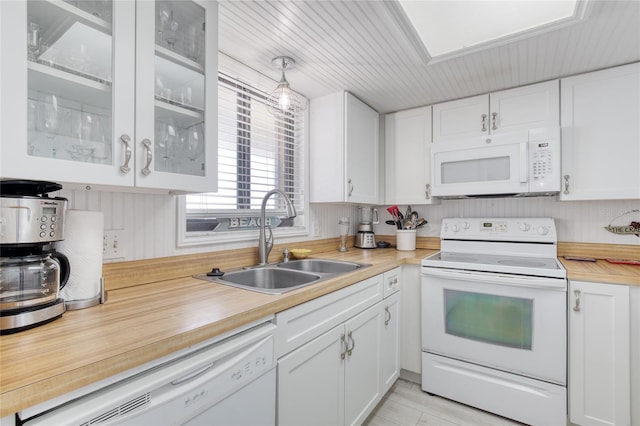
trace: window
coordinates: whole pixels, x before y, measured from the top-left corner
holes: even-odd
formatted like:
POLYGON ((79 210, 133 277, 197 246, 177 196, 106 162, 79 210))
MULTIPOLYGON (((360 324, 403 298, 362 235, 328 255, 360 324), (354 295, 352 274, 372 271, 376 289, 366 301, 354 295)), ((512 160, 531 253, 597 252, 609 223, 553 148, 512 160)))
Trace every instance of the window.
POLYGON ((304 117, 286 115, 275 117, 266 112, 265 103, 269 94, 220 71, 218 80, 218 193, 190 194, 185 196, 186 235, 210 236, 209 241, 216 241, 215 235, 240 235, 242 231, 250 231, 256 228, 263 197, 269 191, 276 188, 286 193, 296 208, 297 216, 293 219, 282 219, 285 211, 284 202, 278 194, 270 198, 267 207, 267 223, 273 228, 304 231, 305 200, 304 195, 305 158, 304 153, 304 117))

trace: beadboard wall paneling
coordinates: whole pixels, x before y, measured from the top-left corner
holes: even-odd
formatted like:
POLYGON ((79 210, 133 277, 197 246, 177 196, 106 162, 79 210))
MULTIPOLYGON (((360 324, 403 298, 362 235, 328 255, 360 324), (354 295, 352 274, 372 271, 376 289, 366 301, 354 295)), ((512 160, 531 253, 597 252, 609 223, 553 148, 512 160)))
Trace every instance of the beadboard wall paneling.
MULTIPOLYGON (((447 217, 555 217, 558 231, 558 240, 568 242, 624 244, 637 244, 640 251, 640 238, 633 235, 615 235, 604 229, 613 219, 627 211, 640 208, 640 201, 619 201, 559 202, 553 197, 477 199, 463 200, 443 200, 440 205, 428 206, 413 206, 430 223, 418 232, 419 236, 439 237, 441 219, 447 217)), ((74 191, 62 190, 58 196, 69 198, 69 208, 104 212, 105 230, 125 230, 125 240, 120 242, 124 250, 124 257, 115 261, 145 259, 258 246, 257 238, 241 242, 204 245, 185 248, 176 248, 177 216, 177 196, 91 191, 74 191)), ((324 239, 338 236, 338 218, 345 216, 350 218, 352 235, 357 231, 357 206, 334 204, 311 204, 309 214, 309 237, 276 238, 277 244, 308 240, 324 239)), ((383 222, 389 217, 385 206, 378 206, 381 225, 374 225, 374 231, 381 235, 390 235, 394 230, 383 222)), ((407 206, 399 206, 403 212, 407 206)))
MULTIPOLYGON (((559 201, 554 197, 533 197, 529 198, 510 198, 443 200, 440 205, 426 206, 414 206, 414 209, 430 222, 418 232, 418 236, 439 236, 442 218, 451 217, 484 217, 491 218, 514 217, 551 217, 555 219, 559 241, 570 242, 621 244, 638 245, 640 251, 640 238, 633 235, 616 235, 604 229, 615 218, 633 209, 640 209, 640 200, 610 201, 559 201)), ((628 224, 630 220, 640 220, 640 213, 635 213, 615 221, 614 225, 628 224)), ((389 235, 391 226, 385 225, 378 225, 373 228, 376 233, 389 235)), ((380 222, 390 218, 386 210, 380 222)), ((407 206, 399 206, 402 212, 407 206)))
POLYGON ((538 82, 623 64, 640 60, 640 2, 636 0, 589 0, 587 18, 579 23, 446 60, 430 60, 421 42, 417 41, 408 20, 397 13, 397 3, 387 0, 334 0, 330 1, 252 0, 239 1, 228 0, 219 2, 219 51, 278 81, 280 73, 271 66, 271 59, 285 54, 296 59, 296 67, 287 72, 287 78, 295 90, 310 98, 345 90, 350 91, 379 112, 386 113, 538 82))

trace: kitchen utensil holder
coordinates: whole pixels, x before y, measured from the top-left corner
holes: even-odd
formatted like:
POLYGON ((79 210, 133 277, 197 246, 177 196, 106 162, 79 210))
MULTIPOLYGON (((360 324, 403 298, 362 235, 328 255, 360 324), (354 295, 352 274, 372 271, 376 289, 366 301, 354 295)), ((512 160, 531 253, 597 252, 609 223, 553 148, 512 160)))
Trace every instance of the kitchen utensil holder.
POLYGON ((414 251, 416 248, 416 236, 417 232, 414 228, 410 230, 396 230, 396 246, 397 250, 402 251, 414 251))

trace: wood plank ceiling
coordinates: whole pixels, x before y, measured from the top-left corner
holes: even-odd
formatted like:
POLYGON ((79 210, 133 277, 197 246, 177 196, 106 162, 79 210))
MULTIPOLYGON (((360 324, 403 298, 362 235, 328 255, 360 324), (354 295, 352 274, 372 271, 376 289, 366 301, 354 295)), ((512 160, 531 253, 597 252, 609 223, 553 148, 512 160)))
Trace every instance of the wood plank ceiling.
POLYGON ((220 5, 219 32, 221 52, 276 80, 280 73, 270 65, 273 57, 285 55, 293 57, 298 65, 286 75, 292 87, 309 98, 344 90, 350 91, 381 113, 385 113, 562 77, 640 60, 640 1, 590 0, 588 18, 582 22, 539 35, 443 61, 428 61, 424 48, 413 35, 413 30, 397 12, 399 7, 390 0, 221 0, 220 5))

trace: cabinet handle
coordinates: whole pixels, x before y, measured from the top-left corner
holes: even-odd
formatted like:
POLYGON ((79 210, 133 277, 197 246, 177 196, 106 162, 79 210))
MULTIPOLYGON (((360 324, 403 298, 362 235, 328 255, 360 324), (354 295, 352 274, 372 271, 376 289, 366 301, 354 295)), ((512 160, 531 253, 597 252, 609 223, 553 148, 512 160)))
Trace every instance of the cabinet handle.
POLYGON ((569 185, 570 175, 565 175, 563 176, 564 180, 564 189, 563 193, 565 194, 569 194, 569 185))
POLYGON ((487 116, 486 114, 482 114, 482 123, 481 121, 482 126, 481 130, 482 132, 486 132, 487 130, 487 124, 486 119, 487 121, 487 116))
POLYGON ((492 125, 491 129, 493 130, 497 130, 497 115, 499 115, 495 112, 493 112, 492 115, 492 125))
POLYGON ((388 306, 386 306, 385 309, 385 314, 386 316, 384 324, 386 326, 388 325, 391 319, 391 314, 388 306))
POLYGON ((348 189, 348 196, 351 197, 354 187, 352 183, 352 179, 350 177, 348 180, 349 191, 348 189))
POLYGON ((141 142, 145 148, 146 152, 146 163, 143 169, 142 170, 142 174, 146 176, 147 176, 151 173, 150 166, 152 162, 153 158, 152 153, 151 142, 149 139, 145 139, 141 142))
POLYGON ((395 286, 398 282, 398 278, 397 277, 393 277, 395 278, 389 280, 388 283, 388 287, 391 288, 395 286))
POLYGON ((120 139, 125 146, 125 151, 124 162, 122 166, 120 167, 120 171, 125 174, 131 171, 130 170, 129 164, 132 154, 132 152, 130 144, 131 139, 128 135, 124 134, 122 135, 121 135, 120 139))
POLYGON ((581 309, 580 304, 580 298, 581 294, 580 290, 574 290, 575 302, 573 309, 576 312, 580 312, 581 309))
POLYGON ((430 184, 426 184, 425 187, 425 197, 426 199, 430 199, 431 197, 431 188, 430 184))
POLYGON ((349 330, 347 337, 348 335, 348 338, 351 342, 352 343, 351 347, 347 349, 347 352, 349 356, 351 356, 354 348, 355 348, 355 341, 352 336, 352 332, 350 331, 349 330))
POLYGON ((345 334, 342 334, 340 340, 341 338, 341 348, 345 348, 344 349, 341 353, 341 359, 344 360, 346 356, 346 353, 348 349, 348 345, 346 341, 346 337, 345 334))

